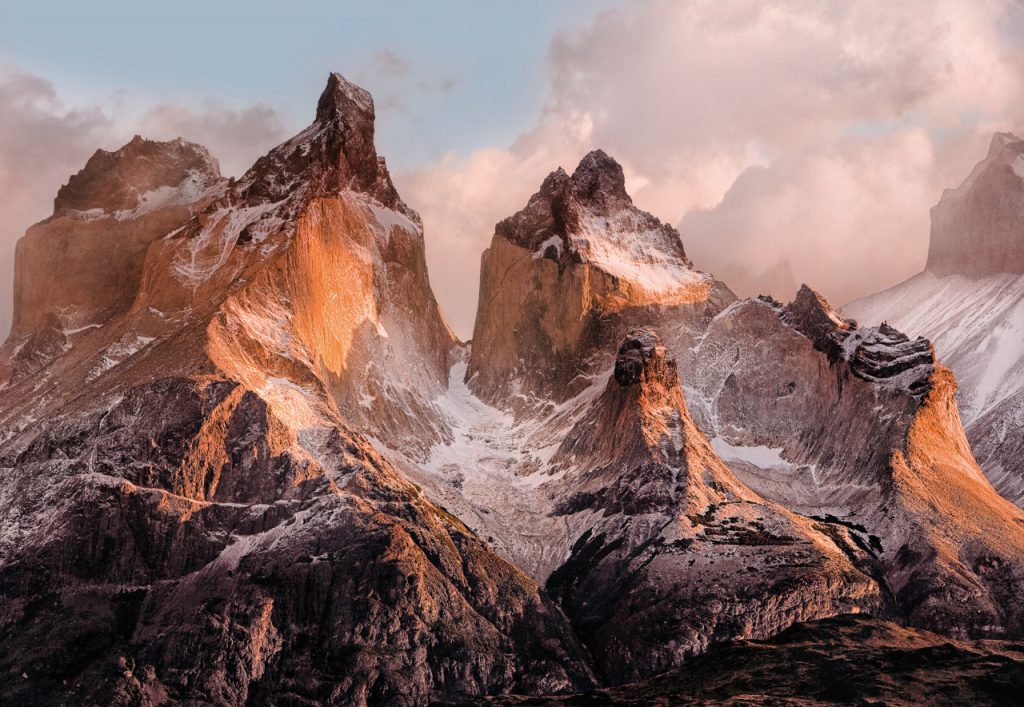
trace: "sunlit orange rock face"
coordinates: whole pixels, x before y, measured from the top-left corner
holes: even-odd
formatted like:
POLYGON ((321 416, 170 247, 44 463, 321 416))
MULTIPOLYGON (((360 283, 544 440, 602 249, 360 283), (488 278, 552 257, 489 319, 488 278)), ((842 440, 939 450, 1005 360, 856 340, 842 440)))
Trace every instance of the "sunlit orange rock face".
POLYGON ((507 397, 512 380, 542 394, 566 397, 573 389, 564 385, 580 362, 597 351, 613 347, 626 330, 620 323, 636 320, 650 325, 668 308, 679 322, 692 322, 695 332, 735 297, 725 286, 691 267, 676 230, 635 207, 626 191, 622 167, 605 153, 597 150, 585 156, 571 176, 559 169, 551 173, 521 211, 497 225, 491 244, 482 257, 480 299, 468 372, 473 390, 492 402, 507 397))

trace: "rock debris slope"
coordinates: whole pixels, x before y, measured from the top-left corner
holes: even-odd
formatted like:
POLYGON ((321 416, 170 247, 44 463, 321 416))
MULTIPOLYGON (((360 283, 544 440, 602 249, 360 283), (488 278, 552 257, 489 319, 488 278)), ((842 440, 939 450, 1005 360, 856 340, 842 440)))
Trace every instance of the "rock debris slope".
POLYGON ((947 190, 932 211, 932 232, 928 261, 925 271, 889 289, 846 305, 844 312, 869 323, 887 321, 903 330, 931 338, 941 358, 955 372, 959 384, 958 401, 968 437, 982 469, 1002 496, 1024 506, 1024 142, 1009 133, 995 134, 987 157, 978 164, 960 188, 947 190))
MULTIPOLYGON (((332 74, 311 127, 262 158, 238 182, 217 182, 212 202, 206 196, 149 230, 139 275, 113 300, 82 285, 77 291, 89 329, 62 342, 30 372, 18 367, 0 392, 0 629, 4 700, 128 704, 164 702, 406 704, 510 690, 559 691, 594 684, 587 657, 562 613, 527 575, 508 563, 393 469, 351 425, 399 444, 409 432, 426 446, 446 433, 441 418, 419 418, 446 379, 452 339, 429 293, 418 217, 400 201, 372 144, 373 105, 368 93, 332 74)), ((145 192, 170 178, 153 160, 138 160, 136 142, 107 158, 94 159, 57 202, 115 213, 136 205, 123 191, 145 192)), ((126 233, 110 215, 64 223, 116 251, 126 233)), ((45 335, 49 318, 21 316, 8 352, 45 335)), ((22 250, 18 268, 37 273, 48 267, 41 247, 22 250)), ((59 292, 34 310, 60 312, 66 301, 59 292)), ((150 152, 186 150, 180 144, 141 143, 150 152)), ((135 217, 149 229, 153 216, 135 217)))

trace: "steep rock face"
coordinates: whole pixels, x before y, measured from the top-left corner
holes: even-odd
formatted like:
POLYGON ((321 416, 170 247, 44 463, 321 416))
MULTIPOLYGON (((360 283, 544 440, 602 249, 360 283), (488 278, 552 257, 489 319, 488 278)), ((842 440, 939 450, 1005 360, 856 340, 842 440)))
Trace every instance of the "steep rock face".
POLYGON ((509 690, 564 691, 593 683, 587 657, 561 612, 529 577, 495 554, 457 519, 434 504, 378 454, 352 426, 400 445, 405 433, 427 447, 445 434, 445 419, 423 412, 446 380, 452 339, 429 292, 418 217, 401 203, 372 147, 372 103, 365 92, 332 75, 311 128, 263 157, 240 181, 224 186, 201 212, 151 241, 131 305, 96 322, 67 345, 48 320, 31 334, 41 349, 55 352, 32 377, 13 378, 0 392, 0 659, 5 674, 30 676, 1 687, 3 699, 131 704, 150 701, 395 703, 415 704, 509 690))
POLYGON ((137 137, 116 152, 97 151, 82 170, 59 190, 52 216, 30 228, 17 245, 14 290, 14 317, 11 334, 2 352, 8 365, 0 368, 0 384, 14 376, 32 375, 55 358, 81 333, 97 327, 130 307, 138 291, 146 253, 151 243, 183 224, 213 199, 225 185, 216 162, 203 147, 180 140, 158 143, 137 137))
POLYGON ((925 336, 932 340, 941 359, 953 370, 959 383, 958 400, 967 434, 982 470, 1000 493, 1018 505, 1024 505, 1024 457, 1021 453, 1024 424, 1024 274, 1024 188, 1024 142, 1007 133, 995 135, 987 158, 979 163, 961 187, 947 191, 932 212, 932 235, 927 270, 889 289, 846 305, 844 311, 860 320, 874 324, 886 321, 905 331, 925 336))
POLYGON ((872 560, 843 529, 838 532, 769 503, 739 482, 722 462, 690 418, 680 387, 677 362, 649 329, 628 333, 619 349, 612 376, 599 400, 566 436, 554 459, 573 466, 558 486, 562 495, 553 512, 577 532, 567 561, 549 576, 546 587, 560 600, 583 639, 590 645, 605 679, 621 683, 666 670, 703 651, 712 643, 732 638, 769 636, 795 622, 856 611, 886 612, 885 601, 877 584, 870 576, 872 560))
POLYGON ((421 449, 448 434, 429 404, 445 387, 455 340, 436 305, 427 274, 420 217, 401 201, 373 144, 374 109, 370 94, 333 74, 318 104, 316 119, 311 126, 260 159, 225 195, 184 228, 157 244, 150 254, 136 312, 157 311, 165 317, 181 317, 218 307, 208 330, 210 356, 218 365, 249 385, 262 385, 265 375, 311 375, 321 380, 350 422, 392 445, 421 449))
POLYGON ((1000 273, 1024 273, 1024 228, 1020 217, 1024 209, 1024 141, 1009 133, 997 133, 992 140, 988 154, 956 190, 947 189, 932 211, 931 236, 926 270, 938 276, 957 274, 976 276, 1000 273))
POLYGON ((769 300, 748 300, 733 305, 713 322, 697 350, 694 383, 705 406, 704 418, 715 437, 711 444, 743 481, 767 498, 805 514, 847 525, 883 567, 882 579, 893 594, 902 616, 912 624, 956 635, 1020 635, 1024 617, 1011 597, 1024 580, 1024 514, 996 494, 977 466, 963 431, 955 401, 956 382, 949 370, 936 362, 926 340, 913 341, 889 327, 861 328, 837 314, 822 298, 804 292, 787 308, 769 300))
POLYGON ((488 402, 508 399, 513 380, 521 393, 533 393, 564 400, 580 390, 566 383, 589 355, 612 347, 627 329, 629 317, 639 310, 672 309, 677 321, 691 321, 695 332, 734 296, 712 278, 691 268, 676 230, 635 207, 626 191, 622 167, 606 154, 597 150, 585 156, 571 176, 559 169, 549 175, 524 209, 498 224, 491 244, 482 257, 480 300, 468 370, 471 388, 488 402))

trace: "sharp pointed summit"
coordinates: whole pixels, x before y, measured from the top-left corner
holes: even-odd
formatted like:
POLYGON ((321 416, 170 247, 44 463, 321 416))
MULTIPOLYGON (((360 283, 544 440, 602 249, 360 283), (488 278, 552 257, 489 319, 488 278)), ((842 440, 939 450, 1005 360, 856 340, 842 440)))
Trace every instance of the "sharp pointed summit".
POLYGON ((345 191, 359 192, 368 195, 387 208, 394 209, 418 223, 420 217, 401 200, 392 182, 384 160, 377 153, 374 141, 375 117, 373 101, 368 91, 351 83, 337 73, 332 73, 318 101, 315 120, 310 126, 257 161, 239 181, 236 191, 241 199, 273 201, 329 197, 345 191))
POLYGON ((602 150, 596 149, 584 156, 571 176, 574 195, 579 201, 586 201, 606 211, 632 204, 632 200, 626 191, 624 171, 617 161, 602 150))
POLYGON ((374 119, 374 104, 371 94, 364 89, 350 82, 339 73, 333 71, 329 76, 326 86, 318 101, 316 115, 316 120, 322 123, 340 119, 351 119, 357 116, 374 119))

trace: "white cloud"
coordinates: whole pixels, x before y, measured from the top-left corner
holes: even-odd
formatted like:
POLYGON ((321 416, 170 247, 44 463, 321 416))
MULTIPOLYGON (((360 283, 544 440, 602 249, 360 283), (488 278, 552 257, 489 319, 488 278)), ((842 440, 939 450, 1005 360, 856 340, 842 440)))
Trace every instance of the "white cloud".
POLYGON ((438 286, 440 298, 461 333, 477 277, 478 250, 490 240, 494 223, 522 206, 547 172, 560 164, 570 169, 587 150, 599 146, 624 163, 637 204, 672 223, 684 216, 684 242, 697 262, 745 293, 769 287, 784 297, 792 283, 808 282, 839 303, 895 282, 921 268, 927 247, 928 211, 945 186, 956 184, 984 154, 993 129, 1011 129, 1024 112, 1021 36, 1011 28, 1024 26, 1021 5, 1016 0, 865 2, 838 0, 740 1, 736 2, 649 0, 606 12, 589 24, 558 37, 549 52, 550 94, 541 121, 507 149, 487 149, 463 158, 449 157, 408 177, 405 195, 423 213, 434 280, 443 266, 458 264, 465 287, 438 286), (459 213, 453 203, 474 209, 472 214, 459 213))
POLYGON ((250 167, 254 160, 287 137, 278 112, 266 105, 256 105, 238 109, 228 107, 215 100, 207 99, 198 109, 173 103, 161 103, 142 114, 137 131, 149 139, 168 140, 179 136, 207 147, 219 161, 222 173, 229 176, 239 176, 250 167))

